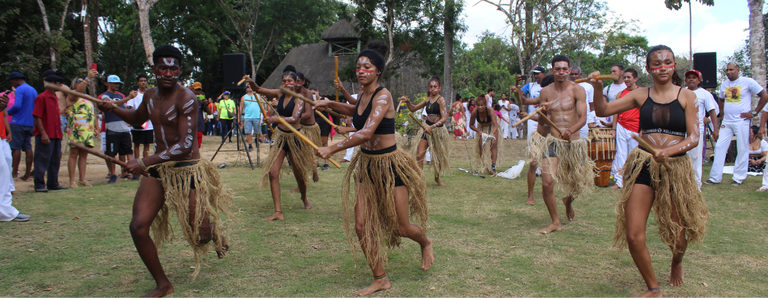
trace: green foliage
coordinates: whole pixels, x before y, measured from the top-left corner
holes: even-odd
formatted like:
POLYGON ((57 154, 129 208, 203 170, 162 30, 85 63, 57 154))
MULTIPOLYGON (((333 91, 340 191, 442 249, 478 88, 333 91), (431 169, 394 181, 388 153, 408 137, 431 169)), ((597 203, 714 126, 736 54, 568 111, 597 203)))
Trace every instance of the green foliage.
POLYGON ((507 40, 485 30, 472 49, 466 49, 466 45, 460 46, 455 57, 453 79, 453 87, 464 97, 474 96, 486 93, 489 88, 495 88, 499 94, 506 91, 514 84, 514 75, 519 73, 515 66, 518 65, 518 57, 514 49, 507 40))
MULTIPOLYGON (((395 115, 396 126, 399 133, 402 134, 413 134, 420 128, 415 125, 408 115, 412 114, 405 103, 400 103, 399 111, 397 115, 395 115), (406 121, 413 125, 406 126, 408 127, 402 126, 406 121)), ((415 105, 423 101, 427 98, 427 93, 417 93, 411 100, 412 104, 415 105)))
MULTIPOLYGON (((684 2, 689 4, 691 0, 665 0, 665 4, 668 9, 673 10, 671 9, 678 10, 682 7, 683 3, 684 2)), ((699 2, 707 6, 713 6, 714 4, 714 0, 696 0, 699 2)))

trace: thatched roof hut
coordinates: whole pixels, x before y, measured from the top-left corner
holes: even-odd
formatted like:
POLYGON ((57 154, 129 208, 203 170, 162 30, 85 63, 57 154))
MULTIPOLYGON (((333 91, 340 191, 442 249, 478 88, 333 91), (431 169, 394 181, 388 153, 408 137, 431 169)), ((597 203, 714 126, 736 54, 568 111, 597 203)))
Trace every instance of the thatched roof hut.
MULTIPOLYGON (((361 43, 359 34, 353 27, 355 20, 348 21, 343 19, 338 21, 321 34, 321 38, 326 42, 310 44, 303 44, 291 50, 262 85, 266 88, 280 88, 282 70, 288 65, 293 65, 298 71, 303 73, 321 93, 326 96, 335 95, 335 90, 333 86, 334 73, 335 69, 334 56, 339 56, 339 69, 343 69, 350 63, 354 63, 354 59, 364 47, 361 43)), ((405 95, 412 96, 418 93, 426 93, 426 79, 418 74, 424 70, 423 64, 419 63, 415 65, 410 65, 399 69, 395 75, 386 78, 381 84, 388 88, 394 96, 405 95)), ((357 93, 356 82, 344 82, 345 88, 352 94, 357 93)))

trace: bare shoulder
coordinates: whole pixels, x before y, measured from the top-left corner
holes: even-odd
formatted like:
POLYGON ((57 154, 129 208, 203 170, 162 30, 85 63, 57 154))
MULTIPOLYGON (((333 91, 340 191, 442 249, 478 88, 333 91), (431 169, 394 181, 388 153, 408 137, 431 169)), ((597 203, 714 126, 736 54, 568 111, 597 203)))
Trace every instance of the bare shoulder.
POLYGON ((150 98, 156 95, 157 93, 157 87, 154 87, 147 89, 144 94, 144 99, 150 98))
POLYGON ((175 92, 174 96, 176 100, 177 104, 182 103, 182 104, 195 99, 195 94, 190 89, 183 87, 179 87, 179 89, 175 92))
POLYGON ((689 103, 691 103, 695 102, 696 97, 697 97, 695 93, 692 91, 688 89, 680 87, 681 88, 680 92, 679 101, 680 102, 682 107, 685 108, 687 107, 689 103))

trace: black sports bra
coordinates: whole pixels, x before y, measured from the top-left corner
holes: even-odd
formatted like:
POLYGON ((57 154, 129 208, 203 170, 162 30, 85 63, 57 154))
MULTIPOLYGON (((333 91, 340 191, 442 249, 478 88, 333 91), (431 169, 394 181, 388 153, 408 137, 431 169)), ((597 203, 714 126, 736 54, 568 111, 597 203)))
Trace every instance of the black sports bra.
POLYGON ((488 124, 492 122, 492 121, 489 110, 486 106, 486 121, 482 121, 480 117, 480 113, 478 109, 478 113, 476 117, 477 122, 481 124, 488 124))
POLYGON ((283 102, 285 97, 285 93, 279 98, 278 102, 277 109, 276 108, 278 114, 283 117, 290 117, 293 115, 293 111, 295 107, 295 98, 292 97, 288 104, 284 107, 283 106, 283 102))
POLYGON ((426 112, 428 116, 435 116, 439 117, 442 115, 439 103, 436 101, 432 103, 428 102, 425 107, 426 112))
POLYGON ((662 133, 677 136, 686 137, 686 119, 684 110, 680 104, 679 99, 679 95, 682 89, 679 91, 676 99, 670 103, 662 104, 655 102, 650 96, 650 87, 648 90, 648 96, 645 102, 640 108, 639 123, 639 127, 642 134, 657 133, 662 133))
MULTIPOLYGON (((355 106, 355 109, 353 114, 352 123, 356 130, 360 130, 364 127, 365 123, 369 116, 372 108, 372 103, 375 99, 377 93, 385 87, 379 86, 373 93, 373 94, 362 114, 358 115, 358 107, 363 97, 363 93, 359 94, 358 100, 355 106)), ((395 130, 395 118, 383 118, 374 133, 383 135, 388 134, 394 134, 395 130)))

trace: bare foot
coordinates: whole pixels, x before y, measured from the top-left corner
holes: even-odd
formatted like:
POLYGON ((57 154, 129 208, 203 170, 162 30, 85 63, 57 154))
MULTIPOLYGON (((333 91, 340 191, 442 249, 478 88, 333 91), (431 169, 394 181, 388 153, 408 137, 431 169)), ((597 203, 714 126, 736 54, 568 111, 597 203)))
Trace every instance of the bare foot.
POLYGON ((532 205, 536 204, 534 202, 534 198, 532 197, 528 197, 528 198, 525 204, 528 205, 532 205))
POLYGON ((297 193, 301 191, 299 190, 301 189, 298 188, 294 189, 288 192, 291 193, 297 193))
POLYGON ((421 248, 422 252, 422 264, 421 269, 426 270, 430 269, 431 265, 434 263, 433 248, 433 243, 431 239, 427 238, 428 242, 429 243, 421 248))
POLYGON ((374 293, 378 291, 390 289, 391 285, 388 279, 388 277, 384 277, 384 278, 376 280, 374 280, 372 284, 369 286, 359 291, 356 295, 359 296, 366 296, 374 293))
POLYGON ((312 208, 311 203, 310 205, 309 200, 308 198, 303 198, 305 199, 302 199, 303 204, 304 202, 304 208, 307 210, 311 210, 312 208))
POLYGON ((29 181, 30 178, 32 178, 28 175, 26 175, 20 178, 19 179, 23 181, 29 181))
POLYGON ((621 188, 617 185, 614 185, 609 188, 612 190, 616 190, 621 188))
POLYGON ((216 253, 219 259, 223 259, 226 255, 229 249, 229 247, 225 237, 222 236, 222 249, 220 250, 216 250, 216 253))
POLYGON ((174 290, 173 286, 169 283, 167 285, 159 286, 158 286, 149 293, 142 296, 140 297, 163 297, 170 294, 174 292, 174 290))
POLYGON ((282 212, 280 211, 276 211, 274 214, 269 217, 263 220, 267 221, 282 220, 284 220, 284 217, 282 212))
POLYGON ((650 291, 650 290, 634 296, 632 297, 662 297, 662 293, 660 289, 654 291, 650 291))
POLYGON ((567 196, 562 199, 566 209, 566 214, 568 218, 569 221, 573 221, 575 217, 575 212, 573 206, 572 208, 572 203, 574 200, 571 196, 567 196))
POLYGON ((562 229, 560 224, 558 223, 552 223, 547 227, 539 231, 539 233, 543 234, 547 234, 556 231, 561 231, 562 229))
POLYGON ((442 182, 439 178, 435 178, 435 182, 440 186, 446 186, 446 184, 442 182))
POLYGON ((677 263, 673 261, 671 266, 670 283, 671 286, 681 286, 684 282, 684 276, 682 262, 677 263))
POLYGON ((313 172, 313 182, 316 183, 318 182, 320 178, 319 177, 317 170, 315 169, 313 172))

